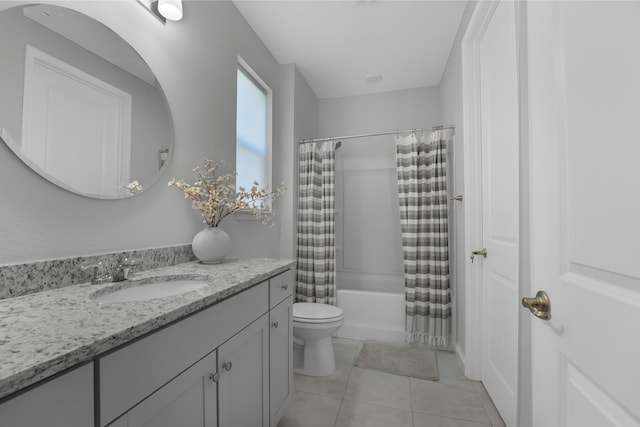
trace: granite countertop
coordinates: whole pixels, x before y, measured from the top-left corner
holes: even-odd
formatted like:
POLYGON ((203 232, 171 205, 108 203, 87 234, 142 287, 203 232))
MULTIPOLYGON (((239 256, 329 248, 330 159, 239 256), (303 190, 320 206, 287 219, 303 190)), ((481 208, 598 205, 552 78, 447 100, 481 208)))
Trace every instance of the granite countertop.
POLYGON ((81 284, 8 299, 0 301, 0 398, 10 394, 78 364, 89 361, 98 355, 259 283, 294 266, 295 260, 262 259, 230 259, 218 265, 206 265, 196 262, 149 270, 137 274, 129 281, 99 285, 81 284), (184 276, 205 278, 211 284, 201 289, 169 297, 128 302, 100 303, 89 297, 95 293, 104 293, 106 288, 127 286, 152 277, 184 276))

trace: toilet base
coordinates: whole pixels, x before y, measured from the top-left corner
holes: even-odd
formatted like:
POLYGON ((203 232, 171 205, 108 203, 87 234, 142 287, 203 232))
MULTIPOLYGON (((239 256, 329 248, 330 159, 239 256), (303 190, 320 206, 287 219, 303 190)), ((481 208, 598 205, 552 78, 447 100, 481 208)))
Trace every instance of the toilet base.
POLYGON ((304 343, 303 352, 303 358, 302 367, 297 368, 294 364, 294 372, 300 374, 308 376, 327 376, 333 374, 336 369, 332 338, 329 336, 322 338, 308 341, 304 343))

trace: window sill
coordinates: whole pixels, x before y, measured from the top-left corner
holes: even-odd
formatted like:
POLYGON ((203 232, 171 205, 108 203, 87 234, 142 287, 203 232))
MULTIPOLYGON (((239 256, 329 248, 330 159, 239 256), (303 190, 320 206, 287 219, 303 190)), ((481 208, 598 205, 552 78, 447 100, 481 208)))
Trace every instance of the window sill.
POLYGON ((251 209, 243 209, 239 210, 234 213, 234 217, 239 221, 260 221, 260 220, 253 216, 253 210, 251 209))

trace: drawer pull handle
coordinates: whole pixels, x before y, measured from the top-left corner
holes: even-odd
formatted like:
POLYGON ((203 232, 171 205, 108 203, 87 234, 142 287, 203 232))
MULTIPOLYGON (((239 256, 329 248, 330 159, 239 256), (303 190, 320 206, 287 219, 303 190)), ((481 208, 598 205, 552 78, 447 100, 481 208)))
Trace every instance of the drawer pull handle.
POLYGON ((213 373, 212 372, 209 376, 209 379, 213 382, 217 383, 219 379, 219 373, 217 372, 213 373))
POLYGON ((275 321, 273 323, 272 321, 272 325, 274 328, 278 328, 278 323, 279 322, 275 321))
POLYGON ((231 369, 232 365, 232 363, 230 362, 225 362, 223 363, 222 364, 222 368, 223 368, 228 371, 231 369))
POLYGON ((288 284, 283 284, 281 287, 281 289, 285 291, 288 290, 288 284))

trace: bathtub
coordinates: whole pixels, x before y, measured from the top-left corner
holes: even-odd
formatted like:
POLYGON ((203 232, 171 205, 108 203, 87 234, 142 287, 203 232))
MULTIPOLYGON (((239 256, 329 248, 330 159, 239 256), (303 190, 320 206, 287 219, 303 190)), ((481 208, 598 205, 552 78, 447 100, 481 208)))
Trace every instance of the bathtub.
POLYGON ((405 336, 404 326, 405 316, 405 293, 396 293, 354 290, 337 290, 337 303, 344 313, 344 324, 336 333, 336 337, 364 340, 371 339, 394 343, 403 343, 405 336))

